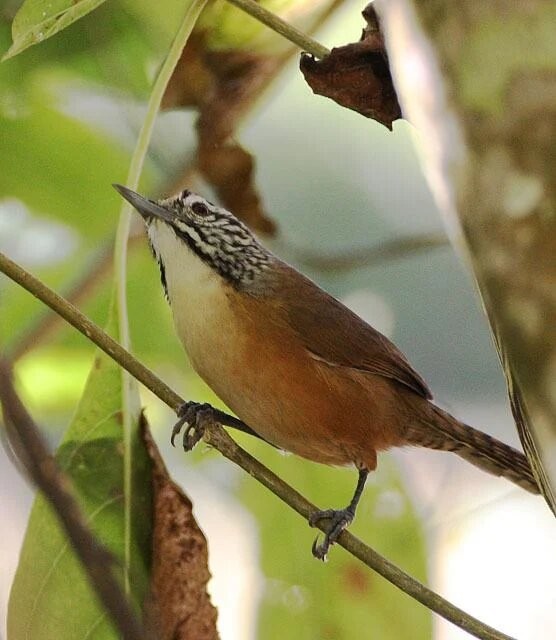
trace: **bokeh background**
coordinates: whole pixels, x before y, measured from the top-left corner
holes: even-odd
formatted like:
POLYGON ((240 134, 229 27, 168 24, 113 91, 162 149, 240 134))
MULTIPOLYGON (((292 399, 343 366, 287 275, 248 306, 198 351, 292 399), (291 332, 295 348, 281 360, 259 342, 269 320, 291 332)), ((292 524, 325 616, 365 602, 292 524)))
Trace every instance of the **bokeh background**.
MULTIPOLYGON (((443 238, 444 228, 419 166, 419 135, 408 122, 396 122, 393 132, 310 93, 292 60, 247 119, 238 137, 257 159, 256 180, 269 213, 279 226, 279 236, 264 241, 396 342, 429 383, 439 403, 469 423, 509 443, 518 444, 505 393, 504 381, 481 306, 463 260, 443 238), (377 259, 376 248, 423 235, 440 239, 423 249, 377 259), (339 255, 349 257, 341 269, 327 264, 339 255)), ((114 233, 120 203, 110 184, 124 180, 152 79, 171 36, 180 4, 177 0, 161 0, 155 12, 147 3, 110 2, 59 35, 0 65, 0 249, 60 291, 67 291, 101 256, 114 233)), ((223 640, 290 638, 416 638, 463 639, 466 634, 439 620, 337 548, 325 566, 313 560, 309 551, 315 532, 256 483, 203 446, 189 456, 167 443, 173 415, 146 392, 142 398, 156 438, 171 472, 193 501, 196 517, 208 537, 212 578, 210 585, 223 640)), ((480 619, 522 640, 550 639, 556 627, 556 556, 553 521, 543 501, 484 474, 449 454, 414 450, 382 454, 352 530, 386 556, 480 619)), ((16 367, 20 392, 54 447, 72 417, 95 353, 90 344, 62 324, 47 336, 27 346, 16 367)), ((130 252, 129 299, 134 352, 186 398, 219 403, 192 371, 177 341, 146 242, 135 242, 130 252)), ((2 537, 0 548, 0 634, 4 634, 8 594, 34 493, 0 449, 2 537)), ((321 507, 343 506, 352 492, 355 472, 324 468, 238 436, 241 443, 321 507)), ((173 112, 160 115, 142 185, 146 192, 162 189, 187 163, 195 147, 194 113, 173 112)), ((8 349, 20 344, 44 311, 36 300, 2 277, 0 281, 1 346, 8 349)), ((327 47, 355 40, 360 34, 363 3, 349 0, 317 35, 327 47)), ((106 319, 111 279, 101 277, 80 306, 101 325, 106 319)), ((0 8, 0 52, 10 45, 9 23, 20 2, 8 0, 0 8)))

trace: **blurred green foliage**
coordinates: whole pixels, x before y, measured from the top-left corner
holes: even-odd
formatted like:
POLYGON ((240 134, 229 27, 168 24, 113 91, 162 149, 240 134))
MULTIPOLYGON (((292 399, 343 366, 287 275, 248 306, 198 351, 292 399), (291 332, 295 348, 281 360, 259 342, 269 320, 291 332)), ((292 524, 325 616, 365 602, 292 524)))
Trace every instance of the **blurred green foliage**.
MULTIPOLYGON (((114 361, 103 353, 98 353, 96 357, 78 409, 57 451, 56 460, 69 478, 85 519, 100 540, 112 553, 121 571, 126 566, 129 570, 130 595, 136 607, 140 609, 148 593, 151 556, 151 506, 150 461, 137 433, 132 440, 132 467, 131 484, 127 489, 124 480, 124 460, 122 444, 122 373, 114 361), (128 508, 131 515, 129 531, 126 525, 125 513, 128 508)), ((55 514, 43 496, 38 496, 31 513, 16 575, 11 591, 8 624, 9 637, 42 640, 55 640, 75 638, 113 639, 117 635, 91 587, 80 562, 72 550, 55 514)), ((113 334, 115 326, 113 321, 108 331, 113 334)))
MULTIPOLYGON (((92 265, 99 251, 113 236, 120 202, 110 183, 124 181, 132 143, 80 117, 77 108, 68 109, 68 95, 74 92, 84 105, 84 90, 120 105, 122 100, 143 104, 146 100, 153 73, 165 52, 184 8, 181 0, 142 1, 112 0, 53 37, 0 65, 0 153, 4 164, 0 177, 0 213, 3 199, 16 199, 27 207, 31 218, 65 224, 77 235, 77 248, 67 256, 53 250, 50 261, 30 269, 61 293, 92 265)), ((327 566, 314 561, 309 548, 316 533, 250 478, 245 477, 237 494, 258 520, 261 539, 261 566, 267 581, 259 606, 259 637, 265 640, 281 637, 310 638, 430 638, 430 613, 336 548, 327 566)), ((134 353, 180 390, 200 389, 172 330, 170 314, 162 295, 157 271, 144 242, 131 250, 128 280, 129 312, 134 353)), ((94 348, 73 330, 64 326, 25 356, 17 367, 26 400, 41 414, 42 424, 68 422, 84 382, 94 348)), ((419 579, 426 579, 425 549, 418 522, 394 467, 382 459, 380 471, 369 484, 353 530, 419 579)), ((58 453, 63 463, 71 465, 75 451, 100 465, 95 472, 75 475, 88 512, 95 510, 94 489, 103 473, 103 483, 114 484, 122 469, 113 438, 117 420, 110 419, 100 431, 86 437, 87 420, 80 417, 94 410, 89 403, 102 403, 107 416, 116 409, 108 407, 118 393, 118 374, 105 362, 88 384, 77 416, 58 453)), ((260 458, 322 507, 345 506, 353 489, 356 474, 322 467, 294 457, 283 457, 259 442, 248 443, 260 458)), ((21 618, 36 585, 52 567, 51 562, 64 544, 43 501, 35 506, 13 597, 19 601, 12 620, 21 618)), ((0 283, 2 347, 14 346, 45 310, 30 295, 2 279, 0 283)), ((205 14, 203 25, 212 29, 210 42, 216 47, 255 42, 265 31, 222 2, 205 14)), ((65 637, 59 616, 49 607, 66 606, 67 588, 75 589, 76 563, 66 553, 52 577, 57 586, 31 620, 51 625, 43 637, 65 637)), ((81 305, 86 313, 102 325, 109 307, 110 289, 108 278, 81 305)), ((151 154, 141 189, 151 190, 164 176, 164 164, 151 154)), ((0 12, 0 51, 10 47, 10 16, 0 12)), ((94 603, 72 613, 90 621, 97 614, 94 603)), ((127 116, 123 106, 117 125, 126 128, 127 116)), ((202 457, 196 452, 184 462, 197 465, 202 457)), ((212 394, 199 392, 194 399, 214 401, 212 394)), ((33 245, 21 262, 33 264, 33 245)), ((137 573, 143 582, 145 566, 138 566, 137 573)), ((190 150, 184 148, 181 163, 185 164, 190 150)), ((194 144, 194 130, 188 138, 194 144)), ((1 249, 10 255, 10 246, 1 249)))
MULTIPOLYGON (((328 563, 316 562, 310 553, 311 542, 321 533, 310 528, 295 514, 281 505, 260 485, 244 477, 237 493, 258 518, 261 538, 261 565, 268 582, 262 600, 259 621, 259 637, 268 640, 277 640, 282 637, 285 629, 295 630, 295 640, 323 639, 338 640, 354 638, 375 639, 428 638, 431 633, 430 614, 425 608, 375 574, 342 549, 333 546, 328 563)), ((350 530, 408 572, 423 579, 427 572, 418 519, 405 492, 395 468, 388 458, 382 457, 376 473, 371 476, 358 509, 357 516, 350 530)), ((334 469, 289 456, 277 455, 261 442, 248 447, 277 474, 302 491, 320 508, 337 508, 345 506, 350 500, 357 478, 356 470, 334 469)))

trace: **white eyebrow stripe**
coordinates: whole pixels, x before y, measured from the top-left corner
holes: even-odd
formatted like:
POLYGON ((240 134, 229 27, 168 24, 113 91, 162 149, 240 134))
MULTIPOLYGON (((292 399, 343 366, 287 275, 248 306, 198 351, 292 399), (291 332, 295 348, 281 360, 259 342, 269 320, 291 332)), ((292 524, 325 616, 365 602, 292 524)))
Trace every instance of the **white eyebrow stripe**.
POLYGON ((192 227, 188 225, 180 219, 176 218, 173 223, 178 229, 184 233, 186 233, 190 234, 192 230, 197 236, 200 239, 198 235, 192 227))

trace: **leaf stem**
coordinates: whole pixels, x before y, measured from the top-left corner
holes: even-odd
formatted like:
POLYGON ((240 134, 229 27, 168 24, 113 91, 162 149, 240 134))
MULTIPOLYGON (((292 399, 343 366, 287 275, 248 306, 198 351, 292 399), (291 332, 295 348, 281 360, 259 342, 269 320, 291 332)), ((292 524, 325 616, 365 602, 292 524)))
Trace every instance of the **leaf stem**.
MULTIPOLYGON (((183 399, 151 371, 71 304, 21 267, 0 253, 0 270, 59 314, 123 367, 175 411, 182 403, 183 399)), ((401 590, 444 618, 481 640, 514 640, 509 636, 502 633, 474 618, 416 580, 347 531, 343 531, 338 541, 339 545, 401 590)), ((303 517, 306 518, 317 509, 295 490, 235 443, 219 425, 207 430, 205 440, 227 458, 243 469, 303 517)))
POLYGON ((304 51, 311 54, 315 57, 321 59, 329 55, 331 51, 318 42, 283 20, 253 0, 226 0, 254 18, 302 49, 304 51))
MULTIPOLYGON (((159 71, 151 92, 146 113, 131 160, 125 185, 137 191, 138 185, 162 99, 167 85, 178 62, 182 51, 207 0, 193 0, 187 10, 168 53, 159 71)), ((124 511, 124 568, 126 594, 129 593, 130 540, 131 516, 131 484, 132 466, 131 454, 132 424, 138 422, 132 414, 132 396, 134 383, 126 370, 122 368, 122 418, 124 457, 123 463, 125 504, 124 511)), ((115 241, 114 258, 115 284, 119 342, 125 349, 130 350, 129 326, 127 308, 126 280, 127 268, 127 249, 132 209, 128 202, 122 205, 115 241)))

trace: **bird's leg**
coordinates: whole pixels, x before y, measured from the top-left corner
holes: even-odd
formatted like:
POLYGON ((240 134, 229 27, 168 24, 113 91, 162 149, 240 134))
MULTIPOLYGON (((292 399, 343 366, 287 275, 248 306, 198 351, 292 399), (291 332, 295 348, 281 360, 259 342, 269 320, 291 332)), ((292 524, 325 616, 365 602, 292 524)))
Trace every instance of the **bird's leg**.
POLYGON ((212 420, 221 424, 227 426, 256 437, 266 442, 263 438, 247 425, 237 418, 215 408, 208 403, 186 402, 179 406, 176 412, 178 419, 174 426, 172 431, 171 442, 173 446, 175 439, 180 432, 183 426, 186 425, 183 435, 183 446, 186 451, 191 450, 198 442, 202 438, 207 420, 212 420))
POLYGON ((358 482, 352 500, 346 508, 339 510, 330 509, 316 512, 311 515, 309 519, 309 525, 314 526, 322 519, 329 519, 331 522, 322 544, 317 544, 318 537, 314 542, 312 548, 313 555, 318 559, 325 560, 328 552, 331 545, 335 543, 341 533, 353 520, 355 516, 356 509, 362 494, 369 471, 368 469, 362 468, 359 471, 358 482))

